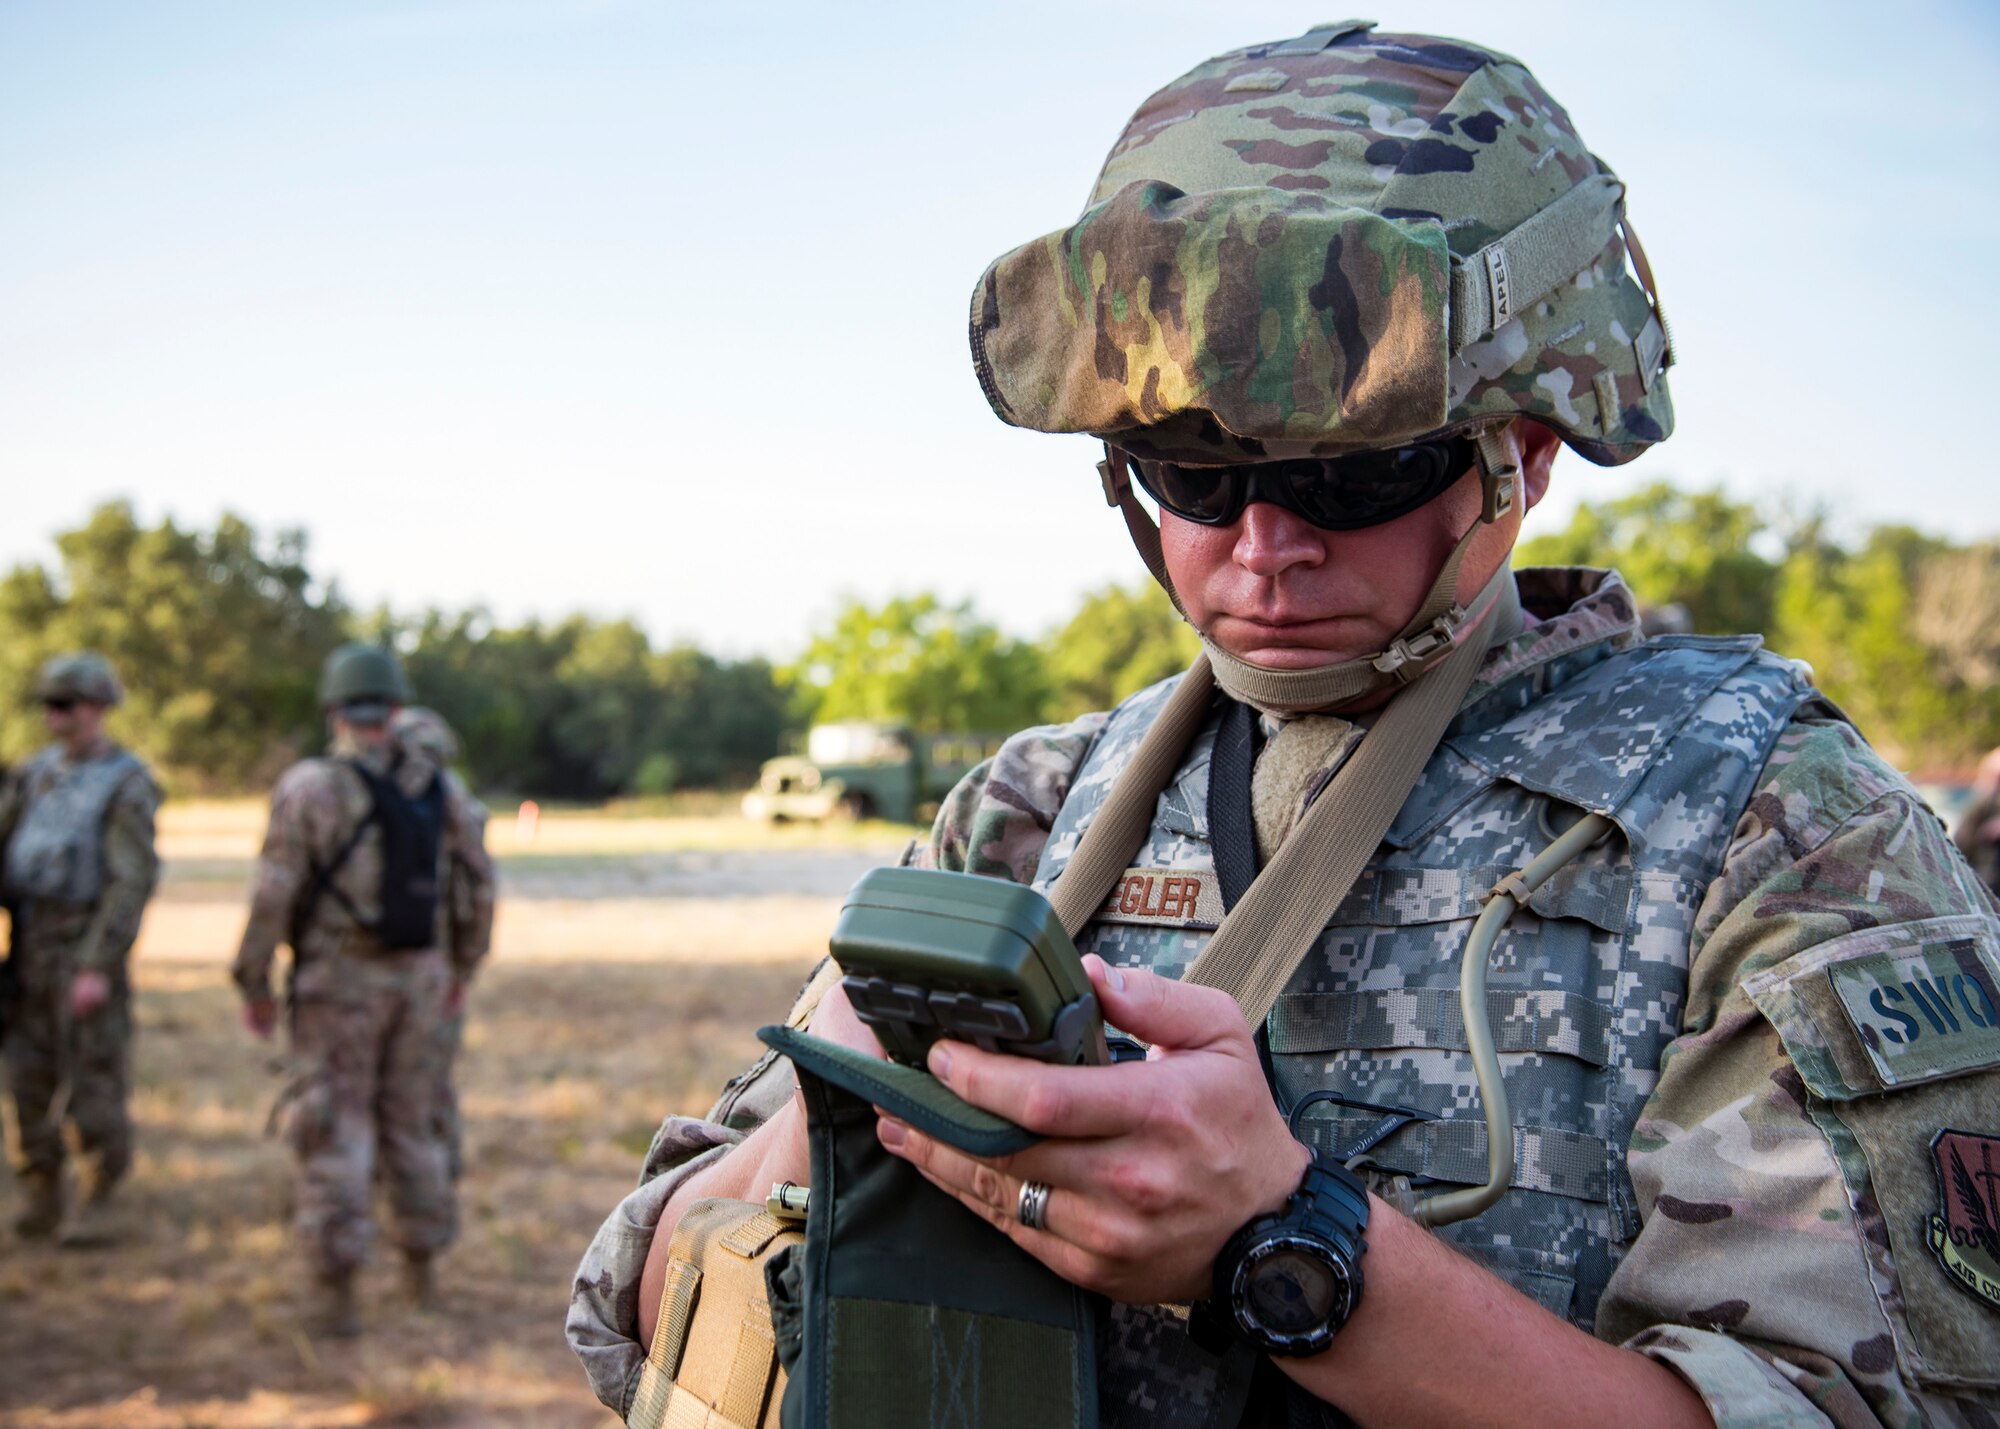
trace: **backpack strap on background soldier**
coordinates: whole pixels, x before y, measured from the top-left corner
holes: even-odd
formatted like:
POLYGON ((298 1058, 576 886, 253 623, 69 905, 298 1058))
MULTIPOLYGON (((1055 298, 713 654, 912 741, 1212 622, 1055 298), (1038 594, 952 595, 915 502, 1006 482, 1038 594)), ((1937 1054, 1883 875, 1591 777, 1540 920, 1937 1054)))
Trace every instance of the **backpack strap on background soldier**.
POLYGON ((327 865, 312 861, 312 878, 293 921, 295 952, 322 894, 330 896, 356 924, 373 935, 388 948, 398 950, 426 947, 436 940, 435 925, 440 891, 438 873, 443 834, 444 792, 442 777, 435 772, 422 793, 413 798, 404 794, 393 778, 402 761, 399 755, 386 775, 379 775, 354 759, 338 761, 355 772, 370 795, 370 807, 327 865), (374 921, 365 917, 335 880, 371 826, 380 828, 382 837, 381 913, 374 921))

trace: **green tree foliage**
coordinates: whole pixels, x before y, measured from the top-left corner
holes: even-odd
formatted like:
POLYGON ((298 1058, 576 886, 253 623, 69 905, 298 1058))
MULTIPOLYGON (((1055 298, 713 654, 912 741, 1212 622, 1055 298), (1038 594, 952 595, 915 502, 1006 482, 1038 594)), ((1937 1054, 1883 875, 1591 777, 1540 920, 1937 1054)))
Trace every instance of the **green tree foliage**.
POLYGON ((1683 492, 1659 482, 1629 496, 1580 508, 1568 529, 1522 544, 1515 563, 1616 566, 1645 605, 1683 604, 1699 633, 1763 633, 1772 649, 1811 664, 1819 687, 1853 717, 1884 755, 1908 768, 1965 768, 2000 741, 2000 545, 1959 546, 1900 525, 1875 528, 1850 545, 1834 539, 1822 514, 1785 522, 1716 492, 1683 492))
POLYGON ((1661 480, 1625 497, 1581 506, 1567 530, 1530 539, 1517 548, 1515 565, 1596 565, 1617 567, 1642 603, 1657 607, 1678 603, 1687 610, 1696 631, 1713 633, 1763 631, 1770 627, 1777 584, 1777 565, 1756 551, 1753 544, 1768 526, 1753 506, 1732 501, 1719 491, 1684 491, 1661 480))
POLYGON ((449 615, 433 611, 403 628, 378 616, 377 631, 401 647, 414 688, 460 732, 469 765, 489 788, 583 801, 627 793, 658 794, 675 788, 746 782, 778 748, 789 727, 786 694, 763 661, 726 663, 685 645, 656 652, 642 630, 629 621, 597 622, 578 616, 550 626, 535 621, 512 629, 498 629, 484 611, 449 615))
POLYGON ((90 647, 112 659, 129 692, 112 728, 182 790, 261 789, 289 762, 324 742, 316 685, 322 659, 338 643, 359 633, 396 644, 420 698, 436 707, 458 731, 474 781, 484 788, 545 797, 585 799, 747 781, 788 730, 787 696, 764 661, 724 663, 688 646, 656 651, 634 623, 583 618, 500 629, 484 611, 430 612, 403 623, 382 612, 361 623, 308 571, 304 536, 289 531, 267 542, 238 517, 223 516, 212 532, 183 530, 170 521, 142 528, 126 504, 100 506, 82 527, 58 536, 56 564, 26 563, 0 576, 0 758, 18 759, 45 741, 38 710, 25 698, 38 665, 53 652, 90 647))
MULTIPOLYGON (((851 600, 785 672, 758 661, 724 662, 685 644, 658 649, 634 622, 576 617, 504 627, 483 610, 355 619, 332 587, 310 573, 304 536, 291 531, 266 539, 233 515, 206 530, 141 525, 128 505, 111 502, 56 540, 53 560, 20 564, 0 577, 0 758, 19 758, 44 740, 38 712, 24 697, 39 662, 62 649, 97 648, 116 663, 130 693, 112 728, 184 790, 256 789, 322 738, 315 679, 326 651, 357 632, 396 644, 418 693, 459 731, 473 781, 486 790, 577 800, 742 783, 809 720, 871 719, 910 725, 921 734, 997 733, 1104 707, 1187 666, 1199 647, 1162 592, 1149 584, 1092 591, 1069 622, 1036 645, 1007 636, 969 606, 918 593, 873 607, 851 600)), ((1894 525, 1836 540, 1822 516, 1792 519, 1710 491, 1682 491, 1665 482, 1579 510, 1567 530, 1523 543, 1517 562, 1618 566, 1644 603, 1685 605, 1698 632, 1763 632, 1772 648, 1812 663, 1819 683, 1891 758, 1909 767, 1966 767, 2000 741, 2000 544, 1961 545, 1894 525)))
POLYGON ((803 656, 789 673, 803 714, 815 721, 876 720, 908 723, 920 734, 1013 730, 1038 721, 1048 696, 1047 675, 1035 646, 1006 636, 977 615, 969 603, 948 606, 931 593, 892 599, 878 609, 850 600, 827 627, 813 636, 803 656))
POLYGON ((1075 617, 1041 643, 1052 692, 1045 713, 1050 720, 1066 720, 1090 711, 1109 709, 1127 696, 1186 669, 1200 652, 1200 640, 1178 613, 1162 588, 1150 580, 1131 587, 1109 585, 1086 595, 1075 617))
POLYGON ((269 776, 317 735, 316 682, 319 661, 343 636, 347 616, 335 592, 319 588, 305 567, 306 538, 292 531, 266 542, 237 517, 224 516, 212 532, 185 531, 170 521, 143 528, 125 503, 98 506, 83 526, 57 537, 58 566, 26 563, 0 577, 0 689, 9 695, 0 709, 0 751, 15 759, 45 741, 38 712, 22 697, 42 659, 66 649, 94 648, 114 662, 129 693, 118 718, 120 731, 177 782, 190 787, 226 787, 269 776))

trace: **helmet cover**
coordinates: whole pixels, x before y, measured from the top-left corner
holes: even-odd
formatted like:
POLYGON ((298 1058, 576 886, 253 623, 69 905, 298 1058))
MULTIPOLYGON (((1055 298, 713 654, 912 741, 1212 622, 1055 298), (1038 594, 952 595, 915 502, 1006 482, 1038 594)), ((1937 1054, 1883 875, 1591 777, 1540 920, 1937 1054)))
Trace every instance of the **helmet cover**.
POLYGON ((996 259, 975 288, 969 325, 975 364, 990 405, 1009 424, 1050 432, 1089 432, 1141 456, 1214 463, 1324 455, 1409 442, 1521 415, 1543 422, 1593 463, 1621 464, 1670 433, 1673 416, 1663 369, 1672 359, 1657 305, 1627 269, 1622 184, 1585 148, 1564 110, 1511 57, 1453 40, 1374 33, 1367 22, 1348 22, 1211 59, 1146 100, 1118 139, 1079 221, 996 259))

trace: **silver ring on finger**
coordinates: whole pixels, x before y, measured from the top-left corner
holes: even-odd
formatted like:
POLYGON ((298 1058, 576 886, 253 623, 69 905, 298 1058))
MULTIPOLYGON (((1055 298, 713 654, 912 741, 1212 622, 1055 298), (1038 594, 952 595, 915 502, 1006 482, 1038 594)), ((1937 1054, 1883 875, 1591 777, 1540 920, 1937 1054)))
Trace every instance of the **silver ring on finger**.
POLYGON ((1023 1180, 1018 1194, 1016 1210, 1018 1220, 1028 1228, 1040 1230, 1046 1228, 1046 1211, 1052 1188, 1046 1183, 1030 1180, 1023 1180))

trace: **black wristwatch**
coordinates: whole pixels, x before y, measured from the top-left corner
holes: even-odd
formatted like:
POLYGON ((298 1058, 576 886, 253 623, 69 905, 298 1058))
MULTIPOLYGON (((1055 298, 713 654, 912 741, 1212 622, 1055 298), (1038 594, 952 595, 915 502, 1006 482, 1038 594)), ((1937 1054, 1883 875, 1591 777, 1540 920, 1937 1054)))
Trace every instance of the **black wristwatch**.
POLYGON ((1279 1212, 1254 1218, 1231 1237, 1215 1261, 1212 1299, 1200 1308, 1200 1319, 1274 1357, 1303 1357, 1324 1351, 1360 1304, 1363 1288, 1362 1263, 1369 1212, 1367 1186, 1357 1174, 1316 1154, 1297 1191, 1279 1212))

